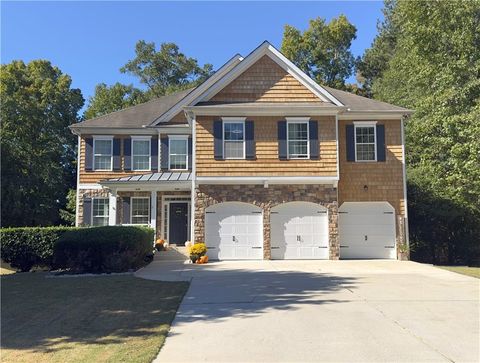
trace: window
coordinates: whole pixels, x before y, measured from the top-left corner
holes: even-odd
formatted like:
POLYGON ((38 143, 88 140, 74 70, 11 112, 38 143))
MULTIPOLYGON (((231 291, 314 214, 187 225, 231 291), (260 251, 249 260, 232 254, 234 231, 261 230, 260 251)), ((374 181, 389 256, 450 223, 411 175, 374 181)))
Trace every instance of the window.
POLYGON ((92 226, 104 226, 108 225, 109 217, 109 198, 93 198, 92 203, 92 226))
POLYGON ((356 161, 376 161, 376 134, 375 130, 377 128, 373 125, 355 125, 355 153, 356 161))
POLYGON ((94 170, 112 170, 112 156, 113 138, 94 138, 94 146, 93 144, 94 152, 93 150, 94 156, 94 170))
POLYGON ((297 122, 287 121, 287 132, 288 154, 288 158, 293 159, 305 159, 309 158, 309 122, 297 122))
POLYGON ((150 147, 151 140, 143 138, 132 138, 132 170, 151 170, 150 162, 151 146, 150 147))
POLYGON ((149 224, 149 198, 137 197, 131 197, 131 224, 149 224))
POLYGON ((223 121, 223 138, 224 142, 223 149, 224 159, 245 159, 245 139, 244 135, 245 127, 244 121, 223 121))
POLYGON ((188 167, 188 139, 185 137, 169 137, 169 169, 186 170, 188 167))

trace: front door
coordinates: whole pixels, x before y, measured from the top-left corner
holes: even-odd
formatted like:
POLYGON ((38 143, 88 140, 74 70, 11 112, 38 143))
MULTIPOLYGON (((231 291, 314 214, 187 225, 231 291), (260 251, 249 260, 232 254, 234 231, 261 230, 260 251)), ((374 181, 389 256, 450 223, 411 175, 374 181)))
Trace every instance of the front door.
POLYGON ((169 205, 169 244, 184 245, 188 238, 188 203, 175 203, 171 202, 169 205))

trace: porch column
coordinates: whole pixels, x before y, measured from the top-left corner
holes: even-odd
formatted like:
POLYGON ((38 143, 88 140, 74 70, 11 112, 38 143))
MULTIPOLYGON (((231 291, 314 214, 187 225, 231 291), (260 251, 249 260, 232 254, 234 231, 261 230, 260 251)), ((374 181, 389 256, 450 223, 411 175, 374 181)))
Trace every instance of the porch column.
POLYGON ((113 226, 117 224, 116 217, 117 194, 116 190, 110 190, 109 193, 109 218, 108 225, 113 226))
POLYGON ((156 241, 156 230, 157 210, 157 191, 151 191, 151 201, 150 205, 151 209, 150 214, 150 220, 151 218, 150 224, 151 228, 153 228, 155 233, 154 235, 156 241))

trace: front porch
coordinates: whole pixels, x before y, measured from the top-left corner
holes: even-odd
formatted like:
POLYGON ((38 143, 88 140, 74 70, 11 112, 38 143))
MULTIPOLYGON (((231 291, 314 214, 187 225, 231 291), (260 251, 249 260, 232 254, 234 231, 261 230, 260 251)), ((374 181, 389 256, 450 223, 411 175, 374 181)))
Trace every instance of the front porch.
POLYGON ((156 239, 161 238, 172 244, 183 246, 185 242, 191 239, 192 224, 191 211, 191 174, 187 172, 163 172, 131 176, 100 181, 98 190, 83 190, 80 197, 83 201, 83 207, 81 211, 83 224, 98 225, 99 222, 110 225, 148 225, 155 230, 156 239), (103 202, 99 208, 99 201, 103 202), (86 209, 85 204, 90 204, 86 209))

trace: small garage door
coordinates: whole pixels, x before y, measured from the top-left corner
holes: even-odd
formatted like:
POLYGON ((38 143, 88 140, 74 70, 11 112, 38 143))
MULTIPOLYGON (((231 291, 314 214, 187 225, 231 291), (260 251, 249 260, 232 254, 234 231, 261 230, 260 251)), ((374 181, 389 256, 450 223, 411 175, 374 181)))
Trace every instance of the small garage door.
POLYGON ((345 202, 339 209, 339 229, 340 251, 340 258, 345 259, 396 259, 395 240, 395 212, 393 207, 387 202, 366 202, 362 203, 350 202, 345 202))
POLYGON ((263 216, 261 208, 247 203, 227 202, 213 205, 206 209, 205 220, 205 236, 208 253, 209 258, 222 260, 231 259, 263 259, 263 216))
POLYGON ((318 204, 306 202, 289 202, 272 208, 271 213, 271 255, 272 259, 328 259, 328 217, 326 208, 318 204))

